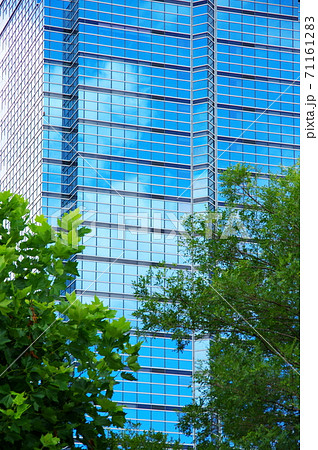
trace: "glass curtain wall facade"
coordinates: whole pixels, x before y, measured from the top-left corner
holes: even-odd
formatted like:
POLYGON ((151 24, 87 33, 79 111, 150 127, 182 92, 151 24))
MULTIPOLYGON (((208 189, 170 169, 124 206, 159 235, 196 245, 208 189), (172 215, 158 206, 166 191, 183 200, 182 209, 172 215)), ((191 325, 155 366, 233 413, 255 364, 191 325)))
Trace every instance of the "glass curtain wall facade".
MULTIPOLYGON (((181 215, 191 211, 191 131, 190 101, 191 95, 190 75, 191 71, 190 7, 186 2, 165 3, 159 2, 107 2, 55 1, 51 5, 47 1, 44 11, 44 106, 45 110, 43 150, 43 212, 52 219, 63 210, 79 207, 92 231, 85 243, 86 247, 82 256, 78 257, 80 276, 68 289, 75 290, 84 302, 90 302, 96 294, 108 305, 133 321, 132 313, 137 307, 131 283, 139 275, 144 274, 152 263, 164 260, 170 264, 186 267, 177 251, 176 222, 181 215)), ((141 369, 136 383, 123 381, 117 386, 115 400, 126 405, 127 419, 141 424, 140 430, 156 429, 176 436, 177 411, 191 400, 192 353, 190 348, 178 356, 169 337, 163 335, 156 338, 148 337, 143 346, 140 359, 141 369)))
MULTIPOLYGON (((299 84, 299 2, 294 0, 247 1, 229 0, 218 0, 218 47, 217 52, 218 84, 218 112, 217 116, 218 134, 218 167, 220 172, 232 164, 245 163, 256 167, 265 175, 262 182, 266 184, 266 173, 280 173, 282 166, 294 165, 299 156, 299 84)), ((220 194, 218 200, 222 205, 222 198, 220 194)))
POLYGON ((33 0, 10 0, 0 2, 0 127, 1 189, 18 192, 30 200, 32 215, 41 213, 42 203, 42 132, 43 110, 43 44, 44 40, 43 31, 43 9, 40 4, 33 0))
MULTIPOLYGON (((2 23, 0 38, 2 48, 8 47, 0 61, 2 77, 9 73, 0 93, 1 101, 9 99, 1 118, 2 148, 1 165, 9 168, 3 173, 1 188, 21 193, 30 199, 34 213, 43 212, 54 225, 62 212, 79 207, 92 231, 85 241, 86 249, 78 258, 80 277, 69 286, 86 303, 96 294, 108 305, 135 322, 132 313, 137 307, 131 283, 155 263, 163 260, 180 268, 188 267, 178 250, 178 238, 181 232, 180 220, 185 214, 224 205, 217 187, 219 174, 228 166, 241 162, 255 166, 264 173, 260 182, 265 183, 269 172, 279 173, 282 166, 293 164, 299 152, 299 30, 297 0, 245 1, 238 0, 196 1, 169 0, 163 1, 129 0, 92 1, 76 0, 5 0, 0 3, 2 23)), ((196 358, 203 354, 205 342, 195 343, 178 355, 168 335, 148 336, 142 348, 137 382, 121 381, 114 399, 126 405, 128 419, 141 424, 141 430, 155 429, 177 437, 177 412, 192 400, 191 378, 196 358)), ((182 442, 191 446, 192 438, 181 437, 182 442)))

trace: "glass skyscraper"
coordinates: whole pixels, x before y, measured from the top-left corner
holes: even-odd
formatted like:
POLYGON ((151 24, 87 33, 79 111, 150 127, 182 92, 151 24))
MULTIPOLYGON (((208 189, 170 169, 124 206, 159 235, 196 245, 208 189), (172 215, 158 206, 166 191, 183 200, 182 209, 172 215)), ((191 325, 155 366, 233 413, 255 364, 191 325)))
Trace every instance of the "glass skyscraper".
MULTIPOLYGON (((92 232, 85 241, 86 249, 78 259, 80 277, 69 286, 86 303, 96 294, 108 305, 135 322, 132 313, 137 307, 131 282, 160 260, 180 268, 188 267, 178 249, 181 219, 185 214, 223 206, 223 200, 218 188, 218 175, 227 167, 238 162, 250 164, 263 172, 260 182, 266 183, 269 173, 279 173, 282 166, 293 165, 299 154, 299 4, 297 0, 201 0, 197 1, 171 0, 158 1, 132 0, 87 1, 83 0, 2 0, 0 4, 1 136, 1 189, 20 193, 30 200, 32 214, 44 213, 54 225, 62 212, 79 207, 92 232)), ((177 412, 192 400, 191 377, 196 361, 204 351, 204 342, 193 343, 180 355, 167 334, 155 337, 148 336, 142 348, 137 382, 123 381, 117 387, 115 400, 126 405, 128 419, 141 424, 141 430, 155 429, 177 437, 177 412)), ((193 439, 180 436, 183 443, 191 445, 193 439)))

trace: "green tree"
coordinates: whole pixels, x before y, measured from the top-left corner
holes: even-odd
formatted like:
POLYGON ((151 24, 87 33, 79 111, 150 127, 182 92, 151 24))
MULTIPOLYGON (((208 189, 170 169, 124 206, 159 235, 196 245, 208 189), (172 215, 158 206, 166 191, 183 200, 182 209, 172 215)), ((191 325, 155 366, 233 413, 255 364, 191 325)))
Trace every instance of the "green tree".
POLYGON ((185 222, 186 234, 183 243, 192 270, 171 272, 165 268, 157 269, 140 278, 136 286, 136 297, 141 300, 141 306, 137 314, 142 320, 144 330, 172 332, 180 350, 193 334, 198 338, 206 337, 209 341, 209 350, 206 362, 196 372, 195 381, 200 394, 195 403, 187 406, 180 420, 180 429, 188 435, 196 429, 198 449, 231 448, 252 449, 275 449, 298 448, 299 444, 299 197, 299 170, 297 166, 285 171, 282 176, 273 176, 265 182, 258 176, 252 176, 248 168, 239 165, 229 169, 223 175, 222 193, 227 204, 217 215, 210 212, 189 217, 185 222))
POLYGON ((4 191, 0 196, 0 435, 2 448, 28 449, 53 448, 75 448, 75 441, 82 443, 88 449, 98 448, 106 449, 108 440, 103 427, 124 427, 125 415, 121 406, 112 400, 117 374, 127 380, 135 380, 131 372, 139 369, 137 360, 140 343, 132 346, 129 341, 130 323, 124 318, 115 319, 116 312, 109 309, 97 298, 90 304, 82 304, 74 294, 66 294, 66 298, 61 295, 68 282, 78 275, 76 261, 72 260, 72 256, 82 251, 83 246, 78 245, 81 239, 89 230, 84 227, 79 228, 82 222, 78 210, 65 215, 59 222, 60 231, 55 232, 43 216, 36 217, 36 223, 30 223, 27 202, 21 197, 4 191))
POLYGON ((134 450, 180 450, 184 447, 178 442, 168 438, 166 434, 160 432, 156 432, 152 430, 148 431, 140 432, 135 428, 131 428, 122 433, 114 432, 110 432, 109 443, 109 448, 113 449, 134 450))

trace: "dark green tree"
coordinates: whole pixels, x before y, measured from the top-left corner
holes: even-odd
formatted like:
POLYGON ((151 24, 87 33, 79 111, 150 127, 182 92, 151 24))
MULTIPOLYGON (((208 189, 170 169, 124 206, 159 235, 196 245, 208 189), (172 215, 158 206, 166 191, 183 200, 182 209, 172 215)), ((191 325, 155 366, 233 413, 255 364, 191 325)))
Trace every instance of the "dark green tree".
POLYGON ((273 176, 266 180, 251 174, 248 168, 239 165, 229 169, 223 175, 222 193, 226 201, 226 207, 216 213, 195 214, 185 221, 186 236, 183 241, 184 250, 192 269, 188 271, 171 271, 165 268, 157 269, 140 278, 136 286, 136 296, 142 303, 137 315, 142 321, 144 331, 170 331, 181 349, 193 333, 198 338, 206 337, 209 341, 209 350, 205 364, 196 372, 195 379, 200 394, 195 403, 187 406, 180 420, 180 429, 189 436, 195 428, 198 449, 230 448, 251 449, 275 449, 298 448, 299 444, 299 185, 299 168, 295 167, 285 170, 281 176, 273 176))
POLYGON ((88 449, 107 449, 108 438, 105 434, 105 427, 124 427, 125 415, 121 406, 112 400, 117 374, 127 380, 135 379, 131 372, 139 369, 137 359, 140 343, 132 346, 129 341, 130 323, 124 318, 115 319, 116 312, 109 309, 97 298, 90 304, 82 304, 73 294, 62 297, 60 292, 66 289, 67 282, 78 275, 77 264, 71 257, 82 251, 83 246, 78 245, 81 239, 89 230, 84 227, 79 228, 81 222, 78 210, 65 215, 59 222, 60 231, 55 232, 43 216, 36 217, 36 223, 30 222, 26 201, 21 197, 4 191, 0 196, 0 432, 1 448, 28 449, 32 450, 46 448, 75 448, 75 440, 88 449))

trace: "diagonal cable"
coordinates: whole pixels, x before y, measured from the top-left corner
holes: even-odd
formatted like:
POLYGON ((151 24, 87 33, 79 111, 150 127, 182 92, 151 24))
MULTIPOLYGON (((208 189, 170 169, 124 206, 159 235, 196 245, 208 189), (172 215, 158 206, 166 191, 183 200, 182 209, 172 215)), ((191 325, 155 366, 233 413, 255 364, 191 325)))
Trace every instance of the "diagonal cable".
POLYGON ((225 298, 217 289, 215 289, 213 285, 210 285, 211 287, 221 298, 230 308, 234 310, 237 315, 268 345, 276 355, 283 359, 286 364, 291 367, 292 370, 299 375, 301 375, 300 374, 294 366, 286 359, 284 355, 277 350, 256 328, 225 298))

